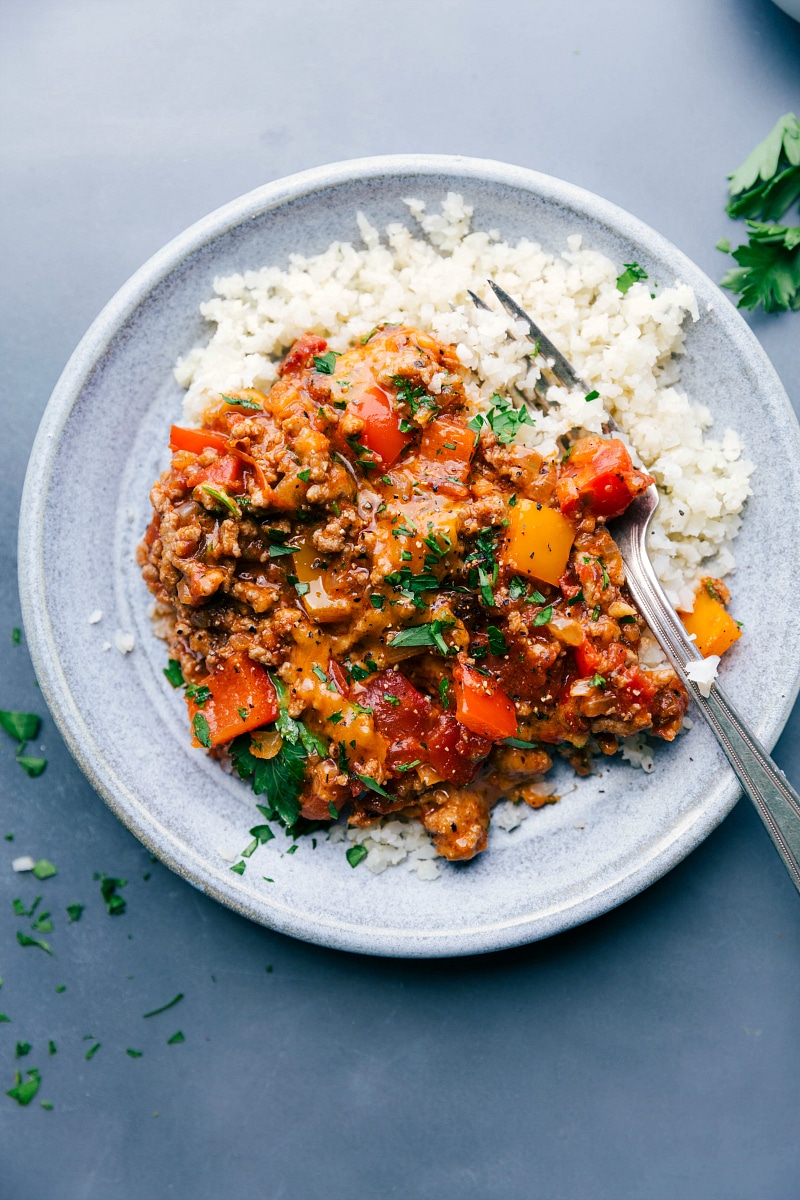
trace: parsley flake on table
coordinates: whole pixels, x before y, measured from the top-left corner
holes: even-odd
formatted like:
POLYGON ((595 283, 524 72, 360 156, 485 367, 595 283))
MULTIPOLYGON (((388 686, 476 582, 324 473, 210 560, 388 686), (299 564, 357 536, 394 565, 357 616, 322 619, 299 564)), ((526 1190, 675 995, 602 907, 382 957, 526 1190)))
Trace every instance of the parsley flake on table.
POLYGON ((156 1009, 143 1014, 144 1019, 149 1018, 169 1010, 179 1003, 184 997, 184 993, 178 993, 174 998, 164 1005, 156 1009))
POLYGON ((20 1071, 15 1071, 14 1086, 6 1092, 6 1095, 15 1100, 22 1106, 27 1106, 37 1094, 41 1083, 40 1071, 34 1068, 26 1072, 28 1079, 23 1083, 20 1071))
POLYGON ((184 1043, 186 1039, 184 1035, 181 1031, 176 1031, 171 1037, 167 1039, 167 1044, 171 1045, 184 1043))
POLYGON ((40 882, 57 874, 57 869, 52 863, 45 859, 40 859, 35 864, 32 870, 32 873, 40 882))
POLYGON ((43 772, 47 764, 47 759, 18 755, 16 760, 30 778, 34 778, 40 776, 43 772))
POLYGON ((102 1044, 99 1042, 95 1042, 92 1046, 88 1048, 84 1056, 87 1061, 91 1060, 99 1050, 102 1044))
POLYGON ((103 874, 99 876, 101 893, 109 915, 122 915, 126 909, 126 902, 124 898, 117 894, 117 890, 127 885, 127 880, 107 876, 103 874))
POLYGON ((48 942, 43 939, 33 938, 17 930, 16 938, 19 945, 24 947, 31 946, 40 948, 48 954, 52 956, 53 952, 48 942))
POLYGON ((24 1042, 17 1042, 15 1048, 15 1059, 18 1059, 27 1055, 32 1048, 30 1043, 24 1042))
POLYGON ((37 736, 42 721, 37 714, 0 710, 0 727, 20 744, 33 739, 37 736))
POLYGON ((21 644, 22 636, 21 629, 17 627, 13 627, 11 636, 12 644, 16 646, 21 644))

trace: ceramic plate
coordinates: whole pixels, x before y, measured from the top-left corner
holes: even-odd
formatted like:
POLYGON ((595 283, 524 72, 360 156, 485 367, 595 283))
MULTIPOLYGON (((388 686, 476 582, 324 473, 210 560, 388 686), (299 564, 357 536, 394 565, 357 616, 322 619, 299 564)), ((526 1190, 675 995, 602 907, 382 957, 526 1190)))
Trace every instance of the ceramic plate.
POLYGON ((198 222, 149 261, 104 309, 75 352, 49 401, 33 451, 22 506, 19 563, 26 629, 40 685, 72 753, 109 806, 144 844, 183 878, 242 914, 293 936, 335 947, 382 955, 445 956, 494 950, 541 938, 599 915, 646 887, 675 865, 715 827, 736 801, 738 786, 707 729, 698 724, 672 746, 658 745, 657 769, 650 776, 615 761, 585 781, 561 775, 562 802, 531 814, 515 832, 492 829, 489 852, 470 864, 445 867, 438 881, 424 882, 400 866, 379 876, 348 866, 342 845, 303 842, 291 857, 282 834, 253 856, 243 877, 233 873, 221 851, 242 849, 257 815, 251 790, 190 746, 183 701, 164 679, 165 649, 149 628, 150 599, 135 563, 135 547, 149 519, 148 488, 167 460, 168 425, 180 414, 181 392, 171 373, 176 358, 210 335, 198 312, 216 276, 286 261, 291 253, 318 254, 334 239, 356 240, 355 212, 361 208, 377 226, 409 218, 402 199, 413 194, 434 204, 450 190, 460 191, 475 208, 475 228, 498 228, 507 241, 526 235, 557 251, 574 232, 618 262, 636 261, 664 284, 678 277, 695 288, 702 317, 689 331, 681 378, 692 398, 709 405, 721 431, 728 422, 740 432, 757 470, 737 553, 735 608, 747 631, 723 665, 725 686, 762 741, 773 745, 797 695, 800 624, 787 621, 771 598, 798 593, 798 556, 774 553, 778 529, 782 546, 800 544, 800 448, 797 423, 783 388, 756 339, 725 296, 681 252, 629 214, 581 189, 530 171, 494 162, 445 156, 398 156, 343 163, 310 171, 257 189, 198 222), (135 649, 129 655, 104 647, 118 631, 135 634, 135 649), (97 608, 103 621, 87 622, 97 608))

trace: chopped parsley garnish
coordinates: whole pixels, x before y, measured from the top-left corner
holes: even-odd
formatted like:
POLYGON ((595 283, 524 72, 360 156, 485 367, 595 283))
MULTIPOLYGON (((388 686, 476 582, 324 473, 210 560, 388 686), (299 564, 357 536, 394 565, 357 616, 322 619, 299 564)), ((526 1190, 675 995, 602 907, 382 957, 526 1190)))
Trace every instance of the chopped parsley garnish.
POLYGON ((211 740, 210 727, 207 719, 202 712, 197 712, 194 716, 192 723, 193 732, 197 739, 204 748, 211 748, 212 743, 211 740))
POLYGON ((48 1040, 48 1055, 51 1056, 57 1054, 57 1046, 53 1040, 48 1040))
POLYGON ((225 403, 231 406, 237 407, 249 410, 263 411, 263 406, 257 402, 249 398, 242 398, 230 396, 222 393, 221 397, 225 403))
POLYGON ((171 1045, 184 1043, 186 1039, 182 1031, 176 1031, 171 1037, 167 1039, 167 1044, 171 1045))
POLYGON ((237 712, 240 718, 243 722, 246 721, 249 715, 249 711, 246 707, 242 706, 237 707, 237 712))
POLYGON ((307 594, 310 590, 310 584, 306 582, 296 582, 294 585, 296 591, 299 596, 303 596, 307 594))
POLYGON ((528 408, 524 404, 519 408, 515 408, 510 398, 494 393, 491 398, 494 403, 486 415, 486 421, 499 442, 506 445, 513 440, 523 425, 535 426, 535 421, 528 408))
POLYGON ((445 533, 438 535, 433 532, 433 525, 429 521, 428 528, 428 535, 421 539, 429 552, 425 558, 425 566, 430 567, 437 565, 452 549, 452 539, 445 533))
POLYGON ((15 1048, 15 1059, 26 1056, 32 1048, 30 1043, 24 1042, 17 1042, 15 1048))
POLYGON ((610 580, 603 558, 598 558, 598 562, 601 568, 602 576, 602 587, 604 590, 610 586, 610 580))
POLYGON ((619 624, 636 624, 636 617, 632 615, 625 615, 617 619, 619 624))
POLYGON ((542 626, 547 624, 551 621, 553 614, 553 610, 552 605, 549 605, 535 615, 533 622, 533 626, 542 626))
POLYGON ((405 772, 410 770, 420 765, 423 760, 417 759, 411 762, 403 764, 397 764, 396 769, 400 771, 405 772))
POLYGON ((41 722, 39 717, 35 714, 12 711, 6 711, 0 710, 0 727, 19 743, 34 739, 38 734, 41 722))
POLYGON ((53 952, 48 942, 42 939, 34 938, 17 930, 16 938, 19 945, 25 947, 29 946, 38 947, 48 954, 52 956, 53 952))
POLYGON ((185 998, 183 993, 178 993, 174 998, 164 1005, 148 1012, 142 1015, 146 1019, 155 1016, 172 1008, 185 998))
POLYGON ((127 880, 118 878, 109 877, 103 874, 99 876, 101 893, 109 915, 123 915, 126 909, 126 902, 124 898, 117 894, 117 890, 127 885, 127 880))
POLYGON ((355 868, 367 857, 368 851, 366 847, 360 844, 349 847, 346 852, 346 857, 351 868, 355 868))
POLYGON ((12 644, 16 646, 21 644, 22 636, 21 629, 15 626, 12 630, 11 636, 12 644))
POLYGON ((222 490, 207 484, 202 484, 200 489, 219 503, 233 515, 238 518, 242 515, 240 506, 222 490))
POLYGON ((192 700, 198 708, 204 708, 208 700, 212 698, 212 694, 208 686, 204 684, 198 685, 192 684, 186 687, 186 697, 192 700))
POLYGON ((325 671, 318 665, 314 663, 312 670, 314 674, 321 682, 328 683, 329 679, 325 671))
POLYGON ((585 399, 588 402, 592 401, 599 398, 599 392, 595 389, 586 394, 585 399))
POLYGON ((366 788, 386 798, 392 798, 390 794, 381 787, 373 777, 355 773, 356 778, 360 780, 366 788))
POLYGON ((598 604, 593 610, 591 618, 593 622, 598 620, 600 615, 600 607, 598 604))
POLYGON ((143 1056, 143 1052, 135 1049, 127 1048, 125 1052, 129 1057, 134 1058, 139 1058, 143 1056))
POLYGON ((449 680, 446 678, 442 678, 439 683, 438 690, 441 703, 444 710, 449 710, 449 680))
POLYGON ((509 595, 512 600, 520 599, 525 594, 527 585, 525 581, 515 575, 510 581, 508 587, 509 595))
POLYGON ((183 686, 185 682, 180 663, 178 660, 170 659, 167 668, 163 669, 163 673, 173 688, 177 688, 183 686))
POLYGON ((330 715, 327 719, 330 722, 336 724, 340 723, 343 719, 343 713, 339 710, 330 715))
POLYGON ((384 605, 384 598, 381 594, 372 593, 369 598, 372 607, 380 611, 384 605))
POLYGON ((56 875, 58 870, 52 863, 45 859, 40 859, 35 864, 32 870, 32 874, 41 881, 56 875))
POLYGON ((635 282, 641 281, 648 278, 647 274, 636 262, 624 264, 625 269, 621 275, 617 278, 616 283, 617 288, 622 294, 626 294, 635 282))
POLYGON ((84 1056, 87 1061, 92 1059, 101 1047, 101 1042, 95 1042, 92 1046, 88 1048, 84 1056))
POLYGON ((584 601, 584 595, 582 589, 579 589, 575 596, 567 600, 567 607, 571 607, 576 604, 584 601))
POLYGON ((591 685, 595 687, 602 688, 606 688, 606 679, 600 673, 596 673, 590 681, 591 685))
POLYGON ((451 653, 451 649, 444 640, 443 632, 452 622, 447 623, 441 620, 435 620, 428 623, 408 628, 393 634, 390 644, 392 648, 401 647, 415 647, 432 646, 445 656, 451 653))
POLYGON ((308 482, 310 478, 310 469, 306 469, 297 473, 297 478, 304 482, 308 482))
POLYGON ((400 590, 406 597, 411 599, 416 607, 425 608, 425 603, 421 596, 423 592, 438 588, 439 582, 435 575, 428 573, 414 574, 410 568, 402 567, 401 569, 386 576, 385 581, 391 586, 400 590))
POLYGON ((508 503, 509 507, 515 507, 517 504, 517 496, 518 495, 514 494, 509 498, 508 503))
POLYGON ((408 379, 396 375, 391 379, 397 390, 397 399, 402 403, 408 404, 413 417, 417 416, 421 408, 426 407, 435 415, 438 413, 439 409, 433 398, 427 394, 426 389, 422 386, 413 386, 408 379))
POLYGON ((360 715, 373 715, 373 710, 371 706, 364 706, 355 701, 351 703, 355 712, 360 715))
POLYGON ((336 360, 340 355, 333 351, 327 351, 324 355, 318 356, 314 356, 313 360, 315 369, 319 373, 327 375, 334 375, 336 360))
POLYGON ((536 748, 536 743, 515 737, 503 738, 501 744, 510 747, 527 750, 536 748))
POLYGON ((508 647, 504 635, 500 629, 493 625, 487 626, 487 633, 489 644, 489 649, 492 654, 499 657, 505 655, 508 651, 508 647))
POLYGON ((66 911, 68 915, 70 924, 80 920, 82 913, 85 909, 85 905, 74 903, 66 906, 66 911))
POLYGON ((277 544, 271 543, 269 546, 269 555, 271 559, 296 553, 296 547, 289 546, 282 544, 277 544))
POLYGON ((239 875, 243 875, 245 871, 246 865, 244 861, 239 861, 231 866, 230 870, 239 875))

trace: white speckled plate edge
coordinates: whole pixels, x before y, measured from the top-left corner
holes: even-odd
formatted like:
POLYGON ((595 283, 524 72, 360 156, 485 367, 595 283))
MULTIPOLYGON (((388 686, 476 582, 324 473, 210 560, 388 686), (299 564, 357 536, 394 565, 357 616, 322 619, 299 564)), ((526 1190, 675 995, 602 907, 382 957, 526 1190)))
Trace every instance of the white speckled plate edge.
MULTIPOLYGON (((711 322, 721 353, 736 357, 767 419, 767 440, 779 447, 777 468, 758 476, 759 517, 747 514, 752 554, 757 554, 781 504, 793 527, 781 531, 797 544, 800 498, 797 472, 789 466, 800 448, 798 425, 782 386, 753 333, 717 287, 676 248, 626 212, 575 186, 520 168, 489 161, 437 155, 402 155, 333 164, 272 183, 232 202, 189 228, 146 263, 111 300, 77 347, 54 391, 37 436, 27 474, 20 519, 19 574, 26 632, 42 692, 74 757, 112 810, 145 845, 181 876, 235 910, 282 932, 329 946, 366 953, 408 956, 440 956, 492 951, 548 936, 605 912, 654 882, 702 841, 731 808, 739 792, 733 776, 703 732, 692 732, 698 752, 687 783, 685 753, 665 747, 660 770, 682 766, 678 783, 690 798, 662 827, 652 823, 640 847, 548 900, 520 901, 519 874, 546 857, 545 837, 564 840, 563 824, 592 809, 569 797, 541 818, 535 813, 522 828, 535 830, 527 839, 490 850, 470 877, 458 871, 449 883, 423 883, 397 870, 376 878, 345 868, 341 886, 356 903, 346 916, 326 904, 326 886, 293 893, 286 878, 286 899, 276 888, 258 888, 231 872, 225 862, 192 844, 192 827, 178 823, 138 786, 138 772, 125 759, 125 746, 112 745, 99 713, 115 705, 113 680, 103 693, 105 669, 65 667, 65 611, 73 613, 75 640, 85 636, 85 613, 94 604, 74 585, 65 610, 51 551, 59 544, 47 535, 66 499, 58 471, 80 417, 80 405, 118 343, 129 335, 133 317, 184 263, 231 232, 268 214, 284 213, 292 203, 321 195, 334 207, 338 190, 363 181, 408 196, 435 178, 469 193, 471 186, 517 194, 517 202, 543 213, 564 210, 577 220, 635 248, 641 261, 651 258, 694 287, 702 310, 713 303, 711 322), (423 888, 437 919, 403 921, 404 890, 423 888), (514 903, 504 904, 517 863, 514 903), (397 921, 386 917, 387 896, 396 907, 397 921), (483 892, 476 908, 469 900, 483 892)), ((727 687, 768 746, 774 744, 794 702, 800 680, 799 636, 770 623, 749 664, 746 651, 733 651, 727 687), (753 688, 737 686, 735 666, 748 665, 753 688), (768 694, 757 693, 763 678, 769 678, 768 694)), ((164 696, 157 670, 146 664, 137 678, 162 718, 175 697, 164 696)), ((140 602, 127 579, 111 581, 110 603, 129 612, 140 602)), ((748 443, 747 409, 733 404, 731 419, 748 443)), ((186 756, 185 735, 174 720, 174 753, 186 756)), ((751 578, 753 612, 769 595, 751 578)), ((798 566, 788 563, 786 583, 798 584, 798 566)), ((322 860, 308 859, 307 876, 322 870, 322 860)), ((122 670, 110 652, 108 675, 122 670)), ((639 775, 641 796, 651 786, 639 775)), ((287 862, 298 869, 299 854, 287 862)))

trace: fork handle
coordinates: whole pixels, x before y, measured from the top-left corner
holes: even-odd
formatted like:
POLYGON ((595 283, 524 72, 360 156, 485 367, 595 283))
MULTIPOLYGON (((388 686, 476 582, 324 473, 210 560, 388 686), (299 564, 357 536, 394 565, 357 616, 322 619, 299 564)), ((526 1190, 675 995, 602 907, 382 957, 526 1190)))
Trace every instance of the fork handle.
POLYGON ((689 663, 703 659, 665 596, 647 555, 639 547, 631 546, 626 561, 628 586, 634 600, 717 739, 746 793, 753 803, 796 887, 800 892, 800 797, 758 740, 748 728, 724 692, 714 682, 709 697, 702 696, 697 684, 687 678, 686 669, 689 663))

